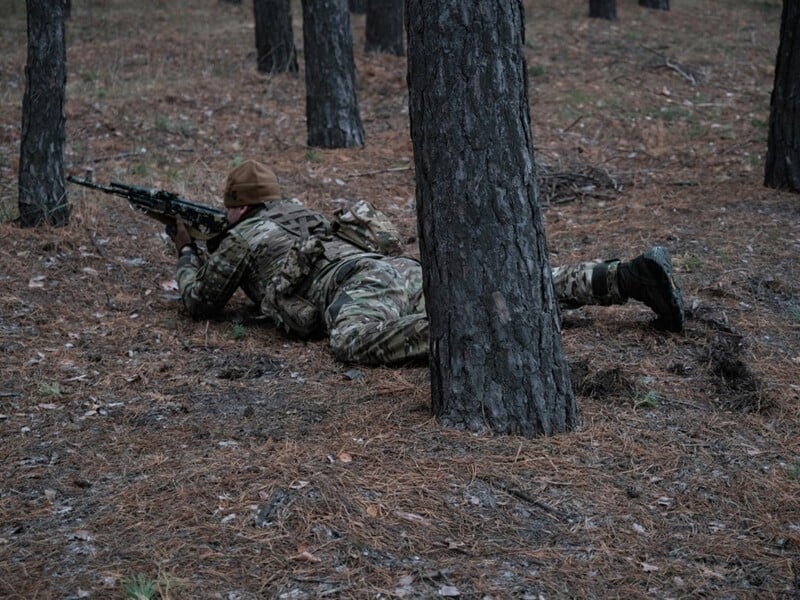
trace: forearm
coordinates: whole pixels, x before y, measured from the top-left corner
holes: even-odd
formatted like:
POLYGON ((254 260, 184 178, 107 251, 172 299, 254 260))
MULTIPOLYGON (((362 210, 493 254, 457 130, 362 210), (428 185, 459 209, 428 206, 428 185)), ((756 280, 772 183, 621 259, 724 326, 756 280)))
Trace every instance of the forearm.
MULTIPOLYGON (((208 318, 221 310, 233 294, 237 286, 238 278, 221 276, 228 272, 218 269, 211 269, 195 251, 184 250, 179 257, 176 273, 176 277, 182 301, 187 312, 194 318, 208 318)), ((228 273, 232 277, 236 273, 228 273)))

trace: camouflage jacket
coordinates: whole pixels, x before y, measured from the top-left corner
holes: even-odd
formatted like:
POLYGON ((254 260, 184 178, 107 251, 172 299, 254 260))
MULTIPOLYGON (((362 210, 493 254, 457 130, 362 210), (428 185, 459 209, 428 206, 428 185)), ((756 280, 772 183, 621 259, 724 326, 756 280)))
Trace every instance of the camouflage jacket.
POLYGON ((330 235, 330 223, 325 217, 293 201, 281 201, 255 210, 227 231, 216 249, 206 261, 194 254, 182 255, 178 262, 176 277, 184 306, 194 318, 208 318, 221 310, 240 286, 252 301, 262 306, 268 293, 274 294, 275 283, 284 274, 286 261, 292 250, 311 238, 320 239, 322 252, 314 260, 302 281, 295 281, 291 287, 283 292, 311 299, 320 314, 324 311, 326 299, 330 297, 335 280, 325 276, 332 265, 351 257, 376 256, 342 239, 330 235))

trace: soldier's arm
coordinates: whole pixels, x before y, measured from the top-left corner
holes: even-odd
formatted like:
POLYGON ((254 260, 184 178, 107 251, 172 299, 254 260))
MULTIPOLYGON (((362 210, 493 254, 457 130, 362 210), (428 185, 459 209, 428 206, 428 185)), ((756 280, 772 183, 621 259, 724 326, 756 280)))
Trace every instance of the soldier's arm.
POLYGON ((249 249, 246 243, 237 236, 228 234, 206 263, 195 252, 185 252, 179 258, 176 277, 184 306, 193 318, 208 318, 220 312, 239 286, 247 268, 249 257, 249 249))

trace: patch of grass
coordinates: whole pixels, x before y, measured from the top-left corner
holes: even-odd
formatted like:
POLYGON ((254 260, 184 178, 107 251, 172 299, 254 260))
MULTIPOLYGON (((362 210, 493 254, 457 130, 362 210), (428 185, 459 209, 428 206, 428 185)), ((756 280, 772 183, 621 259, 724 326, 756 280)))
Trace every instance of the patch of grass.
POLYGON ((158 583, 144 574, 140 573, 127 578, 123 582, 123 591, 125 600, 154 600, 158 591, 158 583))
POLYGON ((60 386, 59 381, 47 383, 43 382, 39 384, 39 392, 45 396, 52 397, 60 397, 62 392, 60 386))
POLYGON ((652 390, 647 391, 639 394, 634 398, 634 405, 638 408, 655 408, 661 405, 662 398, 658 393, 652 390))
POLYGON ((800 464, 788 464, 783 466, 789 478, 795 481, 800 481, 800 464))
POLYGON ((701 123, 697 122, 690 122, 687 133, 691 139, 696 139, 702 137, 706 134, 706 129, 701 123))
POLYGON ((0 199, 0 223, 9 222, 15 220, 19 217, 19 212, 17 203, 8 198, 0 199))
POLYGON ((132 165, 129 170, 131 174, 143 177, 148 177, 151 173, 151 169, 148 163, 141 161, 143 162, 137 162, 132 165))
POLYGON ((754 168, 760 167, 762 164, 762 157, 758 154, 750 154, 752 155, 747 155, 747 159, 750 166, 754 168))
POLYGON ((532 65, 528 67, 528 75, 533 78, 540 77, 544 75, 545 71, 544 67, 541 65, 532 65))
POLYGON ((246 335, 246 330, 245 326, 239 323, 231 325, 230 334, 231 338, 235 340, 239 340, 243 339, 246 335))
POLYGON ((591 98, 587 93, 582 90, 573 90, 564 95, 563 101, 574 106, 581 106, 591 102, 591 98))
POLYGON ((317 163, 321 160, 318 154, 312 149, 308 149, 305 154, 305 160, 308 162, 317 163))
POLYGON ((687 120, 691 114, 689 110, 683 107, 670 105, 670 106, 662 107, 656 116, 667 122, 673 122, 679 120, 687 120))
POLYGON ((698 257, 693 255, 689 255, 684 259, 683 264, 684 268, 689 271, 693 271, 697 269, 701 266, 702 262, 698 257))
POLYGON ((191 121, 187 119, 181 119, 177 122, 163 115, 156 115, 154 124, 156 130, 162 133, 177 134, 187 137, 194 137, 198 129, 198 127, 191 121))
POLYGON ((167 116, 157 114, 154 120, 154 124, 157 131, 164 133, 170 132, 171 127, 171 123, 167 116))
POLYGON ((714 124, 710 127, 716 131, 720 139, 729 140, 735 139, 736 135, 733 128, 730 124, 714 124))
POLYGON ((795 323, 800 324, 800 306, 794 306, 789 309, 789 315, 791 320, 795 323))

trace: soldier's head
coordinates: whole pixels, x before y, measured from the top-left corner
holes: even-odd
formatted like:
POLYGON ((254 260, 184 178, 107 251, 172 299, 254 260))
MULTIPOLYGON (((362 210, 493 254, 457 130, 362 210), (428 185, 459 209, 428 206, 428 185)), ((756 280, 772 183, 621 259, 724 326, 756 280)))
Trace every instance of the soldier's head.
POLYGON ((227 178, 224 193, 224 205, 228 210, 231 225, 236 219, 231 221, 232 214, 240 216, 252 206, 280 200, 281 196, 280 186, 273 171, 265 165, 253 160, 246 160, 230 172, 227 178))
POLYGON ((227 178, 224 193, 224 204, 226 208, 254 205, 279 200, 281 196, 281 190, 275 174, 269 167, 256 161, 248 159, 231 171, 227 178))

